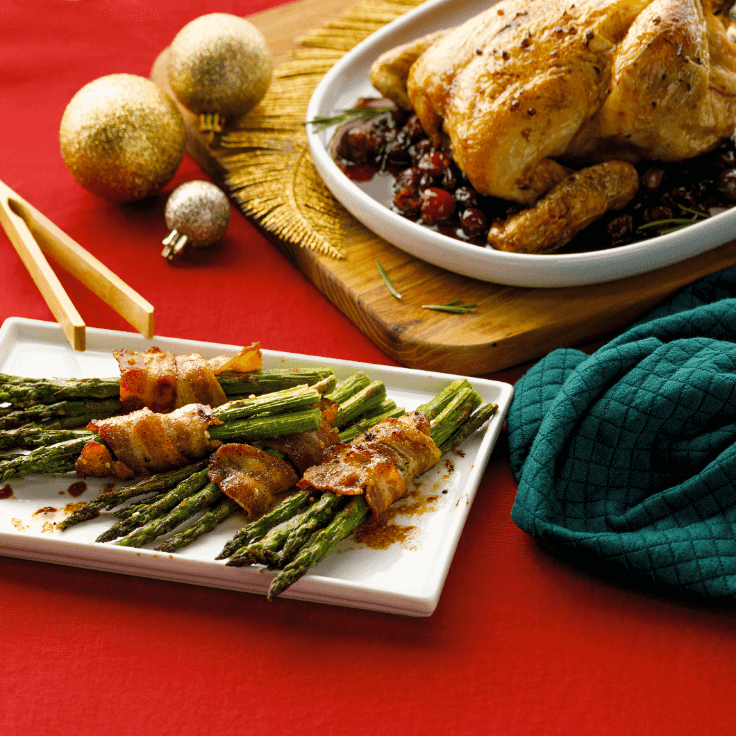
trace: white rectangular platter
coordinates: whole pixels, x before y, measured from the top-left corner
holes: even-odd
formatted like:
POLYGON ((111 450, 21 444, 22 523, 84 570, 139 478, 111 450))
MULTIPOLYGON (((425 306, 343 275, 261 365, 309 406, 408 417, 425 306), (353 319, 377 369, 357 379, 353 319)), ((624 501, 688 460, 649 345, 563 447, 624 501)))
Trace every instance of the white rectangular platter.
MULTIPOLYGON (((430 497, 419 514, 397 515, 392 523, 415 527, 407 542, 391 544, 387 549, 373 549, 348 539, 280 597, 415 616, 429 616, 435 610, 459 539, 487 461, 500 432, 513 392, 511 385, 471 377, 471 383, 484 400, 498 404, 499 409, 489 424, 464 443, 461 453, 451 453, 451 466, 444 460, 417 481, 420 492, 430 497)), ((265 595, 274 573, 259 567, 230 567, 214 559, 245 521, 243 515, 235 514, 210 533, 174 554, 95 543, 95 539, 116 520, 104 515, 61 532, 54 530, 73 504, 94 498, 104 482, 87 479, 88 488, 80 498, 72 497, 67 490, 76 479, 76 475, 34 476, 9 480, 13 494, 0 500, 0 555, 265 595)), ((241 347, 159 337, 149 341, 137 334, 94 329, 88 329, 86 352, 73 352, 57 324, 11 317, 0 327, 0 372, 30 377, 107 377, 119 375, 112 350, 126 348, 142 351, 154 345, 172 352, 200 352, 205 358, 235 352, 241 347)), ((264 368, 331 366, 339 380, 361 369, 386 385, 388 395, 408 411, 432 397, 457 376, 263 350, 264 368)))

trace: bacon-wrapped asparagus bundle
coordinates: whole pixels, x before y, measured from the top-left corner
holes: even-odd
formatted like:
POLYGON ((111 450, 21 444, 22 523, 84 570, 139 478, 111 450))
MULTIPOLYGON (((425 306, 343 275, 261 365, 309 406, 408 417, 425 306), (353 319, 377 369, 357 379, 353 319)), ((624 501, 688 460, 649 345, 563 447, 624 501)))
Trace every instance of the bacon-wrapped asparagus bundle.
MULTIPOLYGON (((187 404, 202 403, 214 408, 225 403, 230 396, 265 393, 303 384, 312 385, 328 379, 332 372, 328 367, 313 370, 283 369, 262 370, 260 343, 255 343, 234 356, 221 356, 206 360, 197 353, 175 355, 155 347, 143 352, 128 350, 113 351, 120 370, 120 379, 82 379, 78 380, 30 379, 0 374, 0 403, 7 402, 11 405, 1 408, 0 429, 11 429, 34 422, 55 423, 65 427, 81 426, 92 418, 104 418, 121 412, 126 413, 146 407, 155 412, 168 412, 187 404), (80 416, 79 425, 74 425, 73 416, 80 416)), ((334 389, 334 383, 325 385, 323 391, 334 389)))
POLYGON ((327 455, 322 464, 308 468, 297 485, 302 488, 312 488, 320 492, 329 491, 339 495, 363 495, 368 505, 377 516, 385 512, 392 503, 405 495, 409 483, 435 465, 440 457, 440 452, 430 436, 430 422, 422 413, 414 412, 397 418, 388 418, 347 444, 334 445, 326 451, 327 455))
POLYGON ((76 469, 80 475, 113 476, 129 478, 137 474, 163 471, 185 464, 191 459, 202 457, 215 449, 221 442, 261 440, 285 434, 317 429, 321 422, 321 413, 318 408, 304 409, 304 405, 316 405, 320 400, 320 393, 312 387, 298 387, 273 394, 230 402, 221 409, 224 420, 218 419, 215 411, 204 405, 194 404, 167 414, 157 414, 146 408, 130 414, 92 422, 89 427, 97 433, 97 437, 87 432, 68 442, 39 448, 26 455, 0 462, 0 480, 28 473, 68 472, 76 469), (283 398, 293 399, 293 405, 283 398), (301 407, 294 412, 293 406, 301 407))
POLYGON ((462 430, 462 425, 469 421, 476 430, 496 411, 494 404, 480 405, 480 397, 467 385, 446 403, 448 392, 439 401, 431 402, 412 414, 385 420, 346 446, 334 448, 334 455, 324 464, 306 472, 301 484, 310 487, 321 486, 325 488, 323 496, 341 493, 351 499, 311 541, 303 546, 294 558, 289 560, 272 582, 267 596, 271 601, 306 573, 310 568, 330 553, 339 542, 351 534, 372 512, 385 510, 388 500, 401 498, 400 490, 409 478, 414 479, 434 465, 445 451, 451 450, 470 435, 462 430), (364 468, 355 466, 360 456, 367 458, 364 468), (435 417, 430 423, 427 414, 435 417), (354 493, 361 486, 364 492, 354 493))

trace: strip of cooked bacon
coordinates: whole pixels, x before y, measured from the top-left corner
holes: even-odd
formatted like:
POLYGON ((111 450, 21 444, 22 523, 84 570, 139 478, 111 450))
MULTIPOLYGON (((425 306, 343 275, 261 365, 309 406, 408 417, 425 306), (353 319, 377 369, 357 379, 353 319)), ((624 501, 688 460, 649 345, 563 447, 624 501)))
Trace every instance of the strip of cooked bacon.
MULTIPOLYGON (((102 420, 93 420, 86 428, 96 431, 118 460, 122 463, 135 475, 168 470, 185 464, 190 460, 201 457, 214 450, 220 443, 209 439, 208 427, 222 423, 212 415, 211 407, 201 404, 192 404, 167 414, 157 414, 146 408, 125 415, 102 420)), ((96 461, 99 451, 89 443, 83 450, 77 465, 77 473, 84 475, 98 474, 90 471, 105 465, 96 461)), ((110 468, 102 475, 110 475, 110 468)))
POLYGON ((249 346, 242 348, 240 352, 234 356, 219 356, 207 360, 208 364, 212 367, 216 375, 224 371, 240 373, 248 373, 262 368, 262 359, 261 346, 260 342, 254 342, 249 346))
POLYGON ((75 469, 78 475, 82 477, 92 476, 99 477, 116 477, 122 480, 134 478, 134 472, 122 462, 114 459, 105 445, 93 440, 86 444, 76 462, 75 469))
POLYGON ((210 481, 217 484, 222 492, 234 500, 245 510, 249 518, 263 514, 271 504, 274 494, 288 490, 297 482, 297 475, 289 463, 262 450, 246 444, 229 443, 223 445, 211 456, 208 475, 210 481))
POLYGON ((130 350, 112 351, 121 372, 120 385, 120 399, 124 414, 147 407, 155 412, 167 412, 175 408, 177 385, 177 373, 175 355, 153 347, 144 352, 139 352, 130 350))
POLYGON ((214 407, 219 406, 227 402, 227 398, 222 388, 218 382, 211 366, 197 352, 176 357, 177 385, 176 406, 180 407, 194 403, 202 403, 214 407))
POLYGON ((146 407, 157 413, 169 412, 178 407, 193 403, 207 404, 213 407, 227 403, 227 398, 216 377, 222 371, 248 372, 259 369, 262 365, 260 343, 254 343, 235 356, 220 356, 206 360, 196 353, 178 356, 155 347, 150 348, 143 353, 127 349, 113 352, 120 370, 120 399, 124 412, 128 413, 146 407))
POLYGON ((435 465, 442 455, 430 436, 430 423, 423 414, 415 412, 396 418, 385 419, 366 432, 347 444, 336 444, 326 450, 324 463, 305 470, 302 478, 297 485, 304 488, 309 487, 342 495, 365 495, 367 503, 376 515, 380 515, 395 501, 405 495, 409 483, 435 465))
POLYGON ((292 434, 260 441, 259 444, 282 452, 292 463, 301 474, 308 468, 322 463, 325 449, 340 442, 337 429, 332 426, 338 411, 338 405, 328 399, 323 398, 320 402, 322 418, 320 427, 315 430, 292 434))

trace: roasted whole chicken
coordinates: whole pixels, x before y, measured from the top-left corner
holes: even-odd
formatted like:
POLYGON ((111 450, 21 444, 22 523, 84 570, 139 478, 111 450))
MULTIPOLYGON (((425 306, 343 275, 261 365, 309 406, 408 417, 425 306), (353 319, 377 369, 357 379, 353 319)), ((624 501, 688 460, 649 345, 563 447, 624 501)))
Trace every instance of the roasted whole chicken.
POLYGON ((436 141, 447 136, 454 160, 478 192, 516 202, 530 208, 492 227, 487 240, 495 248, 524 252, 550 252, 560 247, 580 230, 609 210, 625 206, 637 192, 638 176, 633 164, 643 161, 681 161, 709 151, 733 134, 736 124, 736 37, 729 17, 730 3, 698 0, 503 0, 460 26, 428 36, 385 53, 372 65, 371 83, 402 108, 414 110, 427 134, 436 141))

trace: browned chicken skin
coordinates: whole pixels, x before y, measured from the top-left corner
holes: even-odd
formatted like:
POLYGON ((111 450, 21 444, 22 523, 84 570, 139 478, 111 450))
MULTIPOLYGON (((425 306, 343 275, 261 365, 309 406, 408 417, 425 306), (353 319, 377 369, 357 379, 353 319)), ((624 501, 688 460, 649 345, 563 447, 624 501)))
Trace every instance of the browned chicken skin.
MULTIPOLYGON (((733 133, 736 120, 736 45, 728 15, 730 3, 692 0, 504 0, 460 26, 430 39, 432 43, 415 42, 416 58, 405 72, 412 45, 391 50, 378 59, 371 70, 371 81, 378 90, 405 108, 407 98, 427 133, 436 139, 448 135, 454 159, 479 192, 530 206, 571 173, 561 163, 576 166, 617 160, 633 163, 644 160, 678 161, 708 152, 733 133), (393 91, 403 85, 403 95, 393 91)), ((609 201, 620 201, 622 190, 610 194, 609 201)))

